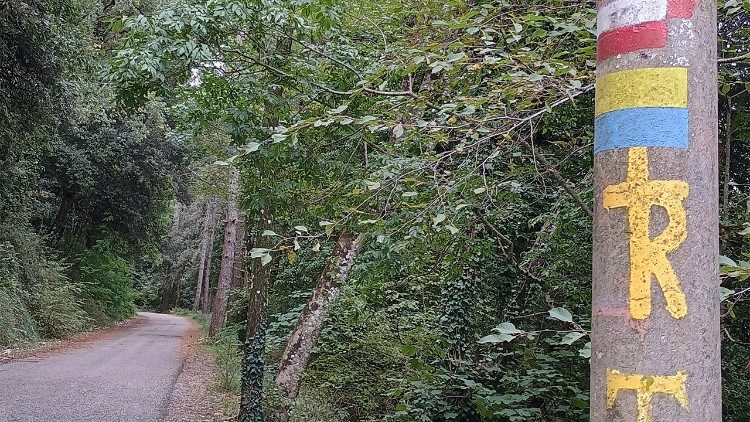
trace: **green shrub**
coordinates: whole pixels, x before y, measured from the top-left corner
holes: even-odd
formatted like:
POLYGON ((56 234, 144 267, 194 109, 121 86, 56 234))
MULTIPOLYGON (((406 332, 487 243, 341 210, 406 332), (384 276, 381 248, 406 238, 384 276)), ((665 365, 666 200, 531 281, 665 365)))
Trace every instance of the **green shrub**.
POLYGON ((17 346, 44 338, 63 338, 86 328, 90 322, 82 307, 78 295, 80 286, 70 281, 66 276, 67 266, 43 246, 40 237, 30 231, 19 231, 5 234, 13 241, 0 242, 0 313, 0 347, 17 346))
POLYGON ((221 330, 214 338, 209 340, 209 347, 212 353, 215 357, 215 362, 219 372, 218 388, 222 392, 232 392, 239 393, 240 389, 241 359, 241 345, 237 336, 238 326, 234 325, 230 325, 221 330))
POLYGON ((38 267, 33 282, 30 287, 29 309, 42 335, 48 338, 63 338, 86 329, 91 321, 83 310, 80 298, 80 285, 69 280, 65 275, 65 268, 62 263, 50 260, 43 265, 38 267))
POLYGON ((81 292, 84 302, 84 308, 94 319, 97 324, 104 324, 113 320, 121 320, 132 316, 134 312, 133 300, 134 296, 132 273, 131 267, 124 259, 112 252, 108 241, 98 241, 95 247, 80 254, 77 260, 77 271, 81 286, 81 292))
POLYGON ((9 280, 0 281, 0 347, 15 347, 27 343, 39 340, 39 335, 35 327, 36 325, 28 311, 22 299, 16 286, 9 280))

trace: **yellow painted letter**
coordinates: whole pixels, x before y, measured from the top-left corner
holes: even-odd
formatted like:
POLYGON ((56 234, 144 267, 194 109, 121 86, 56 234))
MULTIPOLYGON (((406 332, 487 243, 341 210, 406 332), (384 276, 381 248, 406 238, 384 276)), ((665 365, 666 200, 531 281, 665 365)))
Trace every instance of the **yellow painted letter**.
POLYGON ((681 245, 687 237, 687 220, 684 202, 689 194, 689 187, 686 182, 677 180, 661 181, 649 180, 648 157, 646 148, 638 147, 629 150, 627 180, 620 184, 608 186, 604 191, 603 204, 606 209, 628 207, 630 262, 629 308, 632 318, 641 320, 649 317, 651 313, 651 276, 655 276, 664 294, 667 304, 666 308, 672 316, 679 319, 687 315, 687 303, 678 278, 667 256, 681 245), (651 218, 651 208, 655 205, 664 208, 668 214, 669 223, 662 233, 652 239, 649 234, 651 218))
POLYGON ((651 411, 652 399, 655 394, 664 394, 673 396, 683 408, 687 410, 689 406, 686 389, 687 374, 680 372, 673 376, 651 376, 634 374, 630 375, 623 374, 616 370, 610 370, 607 375, 607 409, 613 408, 618 396, 619 392, 623 390, 632 390, 636 392, 637 407, 638 411, 637 418, 637 422, 652 422, 651 411))

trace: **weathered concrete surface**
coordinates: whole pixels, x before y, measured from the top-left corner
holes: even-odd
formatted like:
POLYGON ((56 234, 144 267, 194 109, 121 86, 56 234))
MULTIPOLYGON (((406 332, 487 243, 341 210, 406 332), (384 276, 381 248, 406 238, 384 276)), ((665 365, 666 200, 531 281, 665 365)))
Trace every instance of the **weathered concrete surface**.
MULTIPOLYGON (((630 148, 616 148, 597 152, 595 159, 595 171, 591 402, 591 422, 721 422, 721 393, 718 273, 718 155, 716 51, 716 2, 712 0, 670 0, 668 4, 686 5, 680 16, 693 9, 692 18, 669 18, 666 47, 649 48, 610 57, 598 63, 598 76, 631 69, 682 67, 688 69, 689 142, 687 148, 647 147, 648 180, 686 182, 690 192, 683 204, 686 212, 685 241, 678 236, 673 239, 680 247, 666 254, 684 294, 684 309, 681 298, 672 291, 666 291, 649 272, 651 306, 639 305, 631 290, 631 244, 633 234, 628 207, 605 208, 604 190, 627 180, 630 148), (633 387, 639 385, 641 396, 633 387), (624 378, 636 374, 641 377, 624 378)), ((668 227, 680 218, 676 213, 669 214, 662 206, 652 206, 648 222, 651 240, 663 233, 677 229, 668 227)), ((622 3, 629 6, 655 4, 658 0, 636 0, 622 3)), ((622 42, 629 43, 642 34, 633 29, 622 42)), ((643 254, 652 264, 658 256, 643 254)), ((636 17, 640 15, 628 12, 625 16, 636 17)), ((601 0, 600 5, 614 3, 601 0)))
POLYGON ((182 365, 179 349, 180 342, 190 325, 188 320, 176 316, 142 313, 149 320, 144 324, 138 325, 113 338, 86 345, 84 347, 41 359, 33 358, 0 365, 0 422, 118 422, 142 422, 161 421, 167 408, 171 391, 182 365))

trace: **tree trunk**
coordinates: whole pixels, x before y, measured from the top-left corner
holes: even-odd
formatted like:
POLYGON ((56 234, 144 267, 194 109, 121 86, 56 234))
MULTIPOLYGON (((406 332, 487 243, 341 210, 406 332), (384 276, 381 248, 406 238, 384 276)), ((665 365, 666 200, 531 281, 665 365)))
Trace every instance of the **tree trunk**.
POLYGON ((203 220, 203 227, 200 251, 199 265, 196 286, 196 291, 193 303, 193 310, 198 310, 203 296, 203 291, 206 267, 209 251, 213 244, 212 232, 211 228, 213 224, 214 216, 214 212, 212 199, 209 199, 206 203, 205 207, 206 207, 203 220))
MULTIPOLYGON (((248 306, 246 329, 246 337, 244 347, 244 356, 242 364, 242 379, 240 409, 237 422, 259 422, 264 420, 262 405, 262 386, 264 374, 266 335, 266 313, 268 294, 272 268, 271 263, 263 265, 261 259, 252 259, 251 268, 251 294, 248 306)), ((269 208, 264 206, 260 211, 259 220, 257 229, 258 233, 273 229, 273 215, 269 208)), ((256 239, 256 248, 272 248, 270 237, 258 235, 256 239)))
MULTIPOLYGON (((264 266, 261 259, 253 259, 251 276, 252 280, 250 301, 248 307, 244 358, 242 364, 242 378, 240 406, 237 422, 261 422, 265 420, 262 405, 262 387, 265 365, 266 329, 267 325, 266 316, 268 293, 272 269, 269 262, 264 266)), ((266 230, 273 230, 273 208, 266 203, 261 207, 255 240, 256 247, 261 248, 271 249, 273 245, 270 237, 261 235, 266 230)), ((286 57, 291 50, 292 36, 288 35, 277 40, 274 52, 280 57, 286 57)), ((273 101, 269 98, 266 102, 266 117, 269 129, 277 126, 279 121, 273 101)), ((283 88, 277 85, 270 90, 274 97, 281 99, 283 94, 283 88)), ((263 183, 267 175, 261 163, 259 170, 259 182, 263 183)))
POLYGON ((729 213, 729 204, 731 184, 731 156, 732 134, 732 97, 727 93, 727 107, 725 131, 724 158, 722 207, 721 211, 724 218, 727 218, 729 213))
MULTIPOLYGON (((727 108, 725 130, 724 155, 723 183, 722 190, 722 205, 720 211, 720 220, 723 218, 729 218, 729 204, 731 184, 731 156, 732 134, 732 97, 728 92, 727 97, 727 108)), ((719 250, 722 255, 725 250, 726 229, 720 225, 720 242, 719 250)))
MULTIPOLYGON (((210 242, 208 246, 208 255, 204 275, 202 292, 203 290, 203 297, 201 301, 201 308, 204 314, 209 312, 211 308, 210 289, 210 282, 214 250, 214 242, 217 223, 214 213, 214 219, 213 217, 210 233, 210 242)), ((216 211, 217 199, 213 196, 214 212, 216 211)))
POLYGON ((168 281, 163 288, 162 293, 161 305, 160 306, 159 311, 163 313, 167 313, 171 310, 173 306, 172 304, 174 300, 174 283, 171 276, 170 276, 168 281))
MULTIPOLYGON (((169 261, 167 263, 170 269, 168 279, 162 290, 162 297, 159 311, 164 313, 169 312, 174 306, 176 302, 175 295, 177 274, 174 270, 173 262, 169 261)), ((183 205, 179 201, 175 201, 173 212, 172 223, 170 231, 170 238, 174 238, 176 233, 179 229, 183 205)))
POLYGON ((332 252, 331 256, 320 277, 306 306, 299 317, 297 324, 282 356, 280 366, 275 381, 287 398, 292 399, 296 398, 299 391, 301 375, 308 365, 313 348, 323 326, 325 316, 329 308, 338 296, 340 292, 340 283, 346 279, 363 240, 363 235, 354 235, 342 234, 332 252))
POLYGON ((236 249, 235 260, 233 270, 232 281, 231 288, 236 289, 243 287, 245 283, 246 277, 245 265, 246 263, 246 237, 245 218, 240 214, 238 222, 236 237, 236 249))
POLYGON ((238 212, 236 202, 236 198, 239 181, 239 172, 235 169, 231 176, 229 190, 229 196, 227 202, 227 221, 224 236, 224 242, 222 252, 222 258, 218 284, 212 305, 212 313, 211 322, 209 328, 209 337, 213 337, 223 328, 225 318, 230 286, 231 286, 235 255, 236 243, 236 234, 238 219, 238 212))

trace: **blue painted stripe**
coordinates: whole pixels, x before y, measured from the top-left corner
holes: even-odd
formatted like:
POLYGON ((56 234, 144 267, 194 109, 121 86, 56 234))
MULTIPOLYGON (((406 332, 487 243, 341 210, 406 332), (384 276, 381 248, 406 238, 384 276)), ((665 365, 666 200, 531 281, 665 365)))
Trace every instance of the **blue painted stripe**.
POLYGON ((606 150, 637 147, 664 147, 684 149, 688 147, 689 133, 688 110, 684 108, 639 108, 625 109, 608 112, 599 116, 595 122, 595 135, 594 148, 596 153, 606 150))

